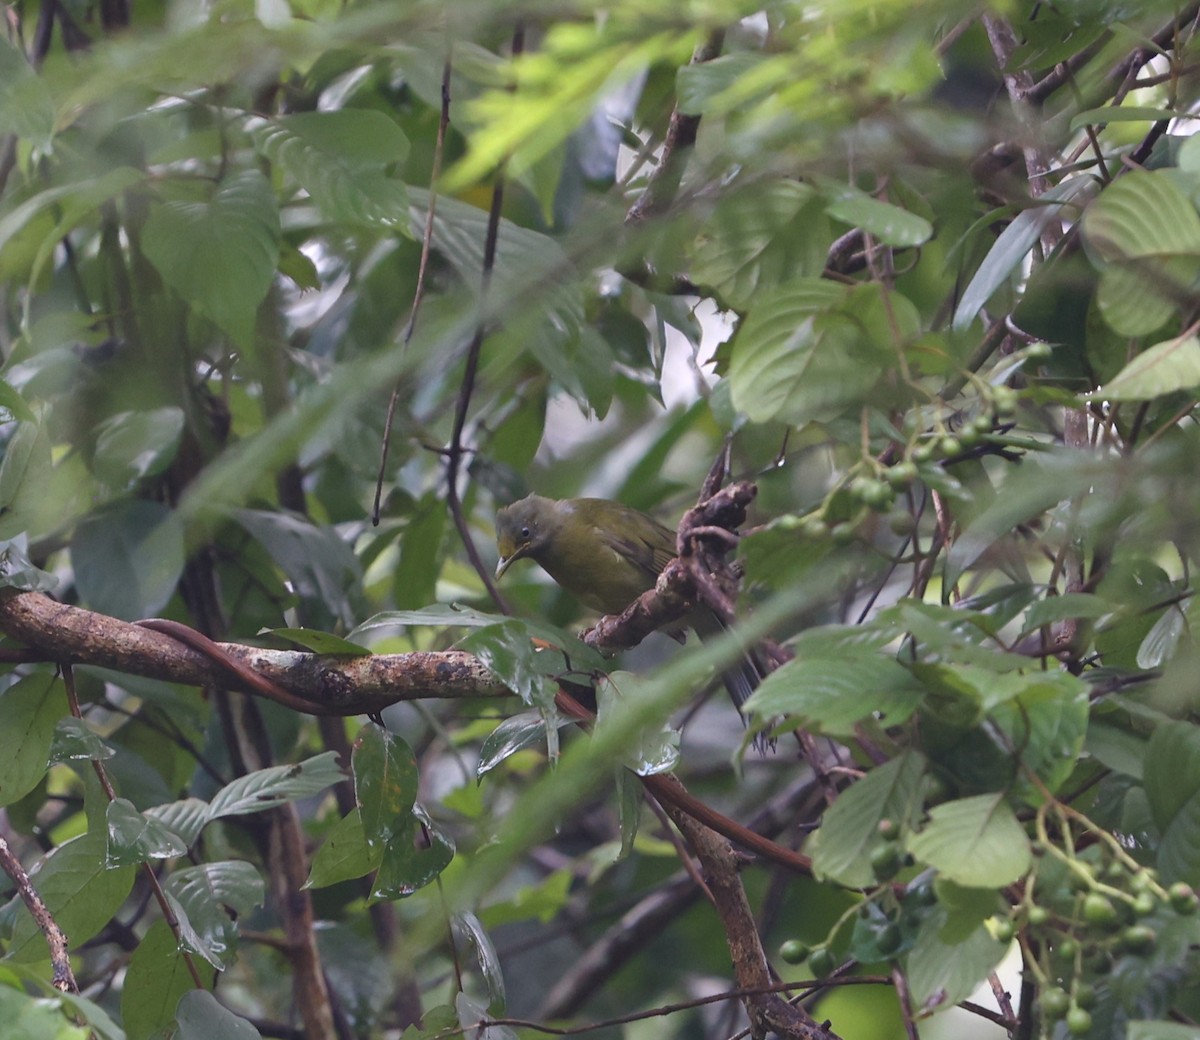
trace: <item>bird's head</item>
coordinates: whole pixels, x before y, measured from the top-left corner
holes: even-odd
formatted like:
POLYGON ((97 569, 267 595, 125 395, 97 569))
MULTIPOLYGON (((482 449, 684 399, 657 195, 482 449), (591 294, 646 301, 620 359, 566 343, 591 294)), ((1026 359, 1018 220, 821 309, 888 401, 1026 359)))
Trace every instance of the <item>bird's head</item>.
POLYGON ((500 578, 512 563, 523 558, 538 558, 539 553, 549 545, 550 540, 557 529, 555 502, 535 495, 531 495, 497 511, 496 534, 499 557, 495 578, 500 578))

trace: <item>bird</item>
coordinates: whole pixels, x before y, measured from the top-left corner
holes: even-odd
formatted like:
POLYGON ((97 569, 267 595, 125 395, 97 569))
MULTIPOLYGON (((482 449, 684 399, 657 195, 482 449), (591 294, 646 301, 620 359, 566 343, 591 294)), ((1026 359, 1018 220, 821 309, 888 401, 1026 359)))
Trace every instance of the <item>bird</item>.
MULTIPOLYGON (((605 614, 619 614, 643 593, 654 587, 658 575, 676 555, 676 532, 642 511, 618 502, 597 498, 551 499, 531 494, 497 511, 496 534, 499 557, 495 575, 498 581, 516 561, 527 558, 535 561, 557 584, 591 608, 605 614)), ((723 683, 738 712, 762 680, 763 668, 752 648, 747 648, 740 659, 722 674, 723 683)), ((727 627, 709 607, 697 604, 683 620, 703 639, 719 635, 727 627)))

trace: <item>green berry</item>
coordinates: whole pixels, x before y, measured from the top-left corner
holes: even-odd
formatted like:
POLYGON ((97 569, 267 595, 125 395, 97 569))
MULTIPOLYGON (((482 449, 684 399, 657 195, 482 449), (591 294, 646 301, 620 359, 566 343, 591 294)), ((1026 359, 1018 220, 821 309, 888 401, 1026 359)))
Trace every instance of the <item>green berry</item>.
POLYGON ((1054 953, 1057 958, 1063 961, 1073 961, 1077 954, 1080 948, 1078 942, 1071 938, 1067 937, 1059 941, 1054 948, 1054 953))
POLYGON ((993 404, 997 415, 1002 418, 1010 417, 1016 412, 1018 405, 1018 394, 1009 387, 1000 386, 993 389, 993 404))
POLYGON ((895 821, 889 818, 882 818, 877 825, 877 831, 880 838, 886 842, 894 842, 898 840, 901 832, 899 827, 895 821))
POLYGON ((938 448, 941 454, 945 458, 949 458, 957 456, 961 454, 963 450, 963 443, 959 438, 951 435, 940 437, 938 444, 938 448))
POLYGON ((1195 891, 1185 882, 1180 881, 1172 885, 1168 891, 1168 896, 1172 907, 1177 914, 1185 916, 1195 913, 1199 902, 1195 891))
POLYGON ((919 464, 924 464, 933 461, 937 455, 939 448, 939 441, 935 440, 927 440, 917 445, 912 452, 912 457, 915 462, 919 464))
POLYGON ((910 460, 902 460, 889 468, 885 474, 885 478, 892 488, 899 489, 909 486, 918 478, 918 468, 916 463, 910 460))
POLYGON ((1128 952, 1138 954, 1149 952, 1154 947, 1157 937, 1153 929, 1144 925, 1133 925, 1125 928, 1121 935, 1121 945, 1128 952))
POLYGON ((902 855, 895 842, 888 842, 875 847, 870 854, 870 863, 877 879, 881 881, 889 880, 897 875, 902 865, 902 855))
POLYGON ((900 947, 902 940, 902 935, 899 927, 894 922, 888 922, 878 933, 876 943, 878 950, 885 956, 895 953, 900 947))
POLYGON ((1048 343, 1038 342, 1029 345, 1025 350, 1025 356, 1031 360, 1046 360, 1050 358, 1052 354, 1052 348, 1048 343))
POLYGON ((1115 907, 1106 897, 1096 892, 1091 892, 1085 898, 1082 910, 1084 920, 1090 924, 1104 926, 1110 925, 1116 922, 1118 914, 1115 907))
POLYGON ((780 945, 780 958, 787 963, 795 965, 802 963, 809 957, 810 949, 807 944, 797 939, 788 939, 780 945))
POLYGON ((1153 913, 1157 907, 1158 901, 1150 891, 1143 891, 1137 895, 1133 904, 1133 911, 1139 917, 1144 917, 1153 913))
POLYGON ((834 955, 827 947, 821 946, 811 951, 808 959, 810 968, 815 978, 822 978, 830 974, 836 966, 834 955))
POLYGON ((1067 1011, 1066 1021, 1068 1032, 1073 1036, 1081 1037, 1086 1036, 1090 1033, 1092 1026, 1092 1017, 1086 1009, 1076 1006, 1067 1011))
POLYGON ((1046 1018, 1053 1020, 1061 1019, 1066 1016, 1071 1006, 1071 999, 1065 990, 1059 987, 1053 987, 1045 991, 1041 996, 1041 1005, 1042 1011, 1046 1018))
POLYGON ((994 918, 993 931, 997 940, 1004 943, 1011 942, 1015 934, 1015 926, 1013 922, 1010 918, 994 918))
POLYGON ((845 546, 854 542, 857 536, 857 524, 849 521, 843 521, 833 526, 830 531, 830 535, 835 543, 840 546, 845 546))
POLYGON ((1076 1005, 1087 1010, 1095 1006, 1097 999, 1097 995, 1094 987, 1085 982, 1077 981, 1073 991, 1073 998, 1076 1005))
POLYGON ((1031 926, 1038 927, 1045 925, 1048 921, 1050 916, 1049 911, 1044 907, 1037 904, 1030 906, 1028 913, 1028 922, 1031 926))

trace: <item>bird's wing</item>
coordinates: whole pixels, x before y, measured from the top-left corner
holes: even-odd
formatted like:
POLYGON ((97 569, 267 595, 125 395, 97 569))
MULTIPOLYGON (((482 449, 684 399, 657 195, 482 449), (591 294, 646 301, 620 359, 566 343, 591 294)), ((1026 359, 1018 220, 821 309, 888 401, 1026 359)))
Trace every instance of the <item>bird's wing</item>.
POLYGON ((598 537, 622 557, 634 563, 652 577, 657 576, 676 555, 674 533, 664 526, 655 523, 642 525, 636 532, 619 534, 606 529, 594 528, 598 537))

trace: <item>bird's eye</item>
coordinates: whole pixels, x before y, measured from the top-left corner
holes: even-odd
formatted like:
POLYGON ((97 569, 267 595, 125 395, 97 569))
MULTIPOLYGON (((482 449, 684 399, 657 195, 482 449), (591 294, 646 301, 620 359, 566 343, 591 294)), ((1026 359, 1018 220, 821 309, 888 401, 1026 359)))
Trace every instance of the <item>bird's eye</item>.
POLYGON ((521 529, 521 537, 525 539, 529 538, 531 534, 530 527, 526 526, 521 529))

